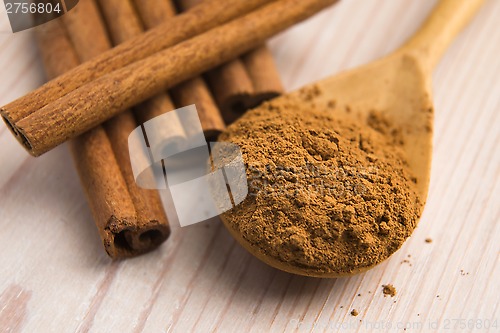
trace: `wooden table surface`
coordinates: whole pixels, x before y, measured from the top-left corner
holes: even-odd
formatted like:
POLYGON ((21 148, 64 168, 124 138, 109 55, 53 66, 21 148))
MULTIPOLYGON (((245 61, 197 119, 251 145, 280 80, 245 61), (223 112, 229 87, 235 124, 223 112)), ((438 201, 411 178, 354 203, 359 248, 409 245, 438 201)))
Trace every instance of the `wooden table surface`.
MULTIPOLYGON (((36 159, 28 156, 4 126, 0 126, 0 332, 7 332, 181 332, 196 331, 245 332, 294 331, 313 332, 416 331, 463 332, 500 330, 499 284, 500 198, 500 0, 488 0, 471 24, 449 49, 434 74, 435 128, 432 174, 428 201, 417 231, 390 260, 364 274, 341 279, 318 279, 295 276, 270 268, 250 255, 234 241, 218 220, 183 228, 174 226, 171 238, 156 252, 131 260, 113 262, 104 254, 66 145, 36 159), (381 285, 392 283, 397 289, 397 297, 383 297, 381 285), (359 311, 357 318, 350 314, 352 308, 359 311)), ((343 0, 340 4, 273 39, 271 46, 287 89, 293 89, 328 75, 369 62, 395 49, 416 29, 433 7, 436 1, 380 0, 343 0)), ((44 80, 42 66, 30 31, 16 34, 0 33, 0 104, 4 104, 40 85, 44 80)))

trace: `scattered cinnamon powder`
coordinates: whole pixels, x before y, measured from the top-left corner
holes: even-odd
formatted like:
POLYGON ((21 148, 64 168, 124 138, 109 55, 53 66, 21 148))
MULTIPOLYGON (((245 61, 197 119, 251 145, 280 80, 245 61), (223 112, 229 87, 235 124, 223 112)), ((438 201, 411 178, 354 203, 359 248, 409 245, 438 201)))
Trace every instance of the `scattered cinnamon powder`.
POLYGON ((332 113, 346 111, 316 108, 310 103, 304 103, 296 97, 284 96, 248 112, 221 135, 220 141, 230 141, 240 146, 246 166, 249 189, 249 196, 239 205, 221 216, 233 233, 242 236, 241 242, 258 256, 267 258, 268 262, 284 264, 295 268, 294 273, 309 275, 320 275, 326 273, 348 274, 380 263, 396 251, 411 234, 415 227, 419 216, 421 203, 416 193, 415 186, 399 145, 397 130, 384 135, 385 122, 377 115, 371 116, 372 127, 367 123, 333 120, 332 113))
POLYGON ((410 268, 411 266, 412 268, 412 265, 409 260, 404 260, 400 263, 403 264, 408 264, 410 268))
POLYGON ((354 316, 358 316, 359 314, 359 312, 355 309, 354 308, 351 312, 351 315, 354 316))
POLYGON ((426 238, 425 241, 427 243, 431 243, 432 241, 432 239, 430 238, 426 238))
POLYGON ((394 297, 395 296, 397 292, 395 287, 391 284, 386 284, 388 285, 382 285, 383 289, 384 298, 385 297, 388 295, 392 297, 394 297))

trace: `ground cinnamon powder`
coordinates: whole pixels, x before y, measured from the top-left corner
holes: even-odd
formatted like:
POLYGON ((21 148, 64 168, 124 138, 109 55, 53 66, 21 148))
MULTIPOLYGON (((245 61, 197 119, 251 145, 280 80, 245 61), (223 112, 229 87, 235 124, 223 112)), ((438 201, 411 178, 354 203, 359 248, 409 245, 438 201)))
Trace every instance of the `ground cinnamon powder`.
POLYGON ((388 295, 392 297, 394 297, 397 293, 396 289, 392 284, 388 284, 386 285, 382 285, 384 297, 386 297, 388 295))
POLYGON ((296 97, 287 97, 276 99, 248 112, 220 137, 220 141, 227 141, 240 145, 247 170, 249 194, 243 202, 230 211, 223 214, 222 219, 234 235, 241 235, 240 240, 245 247, 267 262, 296 273, 307 275, 348 274, 381 262, 397 250, 416 227, 421 205, 416 193, 414 179, 409 172, 400 147, 402 140, 399 132, 374 112, 366 123, 333 120, 332 114, 339 111, 332 109, 318 109, 296 97))

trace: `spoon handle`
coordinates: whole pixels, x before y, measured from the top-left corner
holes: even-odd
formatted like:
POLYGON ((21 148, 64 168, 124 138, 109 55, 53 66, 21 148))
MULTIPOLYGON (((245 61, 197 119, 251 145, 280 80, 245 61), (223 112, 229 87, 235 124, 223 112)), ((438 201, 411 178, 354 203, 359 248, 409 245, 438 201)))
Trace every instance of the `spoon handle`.
POLYGON ((454 38, 466 25, 472 18, 484 2, 484 0, 441 0, 433 10, 418 32, 404 44, 400 51, 415 54, 429 72, 435 67, 451 42, 454 38))

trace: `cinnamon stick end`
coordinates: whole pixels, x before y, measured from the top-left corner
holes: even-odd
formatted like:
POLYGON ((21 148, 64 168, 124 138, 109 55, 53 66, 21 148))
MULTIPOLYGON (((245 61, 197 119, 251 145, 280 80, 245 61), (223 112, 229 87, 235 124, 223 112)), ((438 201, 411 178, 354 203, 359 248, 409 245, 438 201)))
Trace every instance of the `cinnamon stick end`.
POLYGON ((205 138, 207 142, 215 142, 219 136, 223 131, 222 130, 214 129, 208 129, 203 131, 204 133, 205 138))
POLYGON ((260 105, 264 102, 272 99, 281 95, 282 93, 279 91, 267 91, 263 92, 244 94, 238 94, 227 98, 220 106, 223 117, 226 124, 231 124, 243 115, 247 110, 252 109, 260 105))
POLYGON ((8 115, 3 108, 0 111, 0 115, 7 127, 21 145, 33 156, 38 156, 42 154, 39 154, 34 151, 32 146, 27 138, 24 134, 22 130, 17 126, 15 124, 13 121, 11 121, 8 115))
POLYGON ((256 107, 267 101, 268 101, 282 95, 282 91, 275 90, 270 90, 268 91, 263 91, 256 93, 255 93, 251 96, 249 96, 247 102, 246 100, 246 105, 247 109, 251 109, 256 107))
POLYGON ((105 227, 103 237, 103 243, 106 251, 111 258, 116 259, 134 257, 151 251, 155 249, 165 241, 170 236, 170 229, 168 225, 155 220, 149 222, 145 225, 138 225, 127 220, 120 220, 112 216, 105 227))

